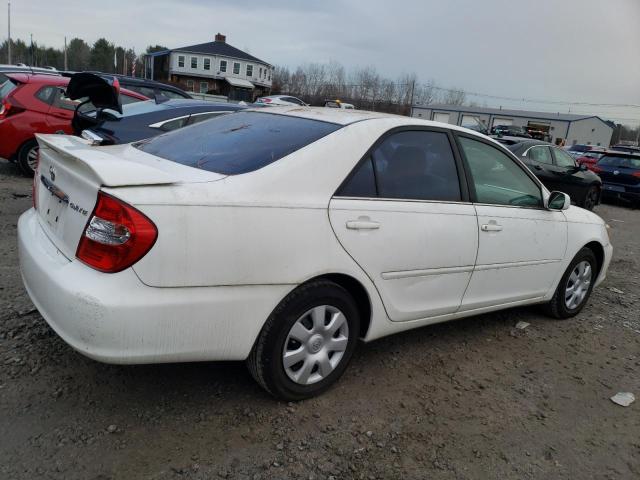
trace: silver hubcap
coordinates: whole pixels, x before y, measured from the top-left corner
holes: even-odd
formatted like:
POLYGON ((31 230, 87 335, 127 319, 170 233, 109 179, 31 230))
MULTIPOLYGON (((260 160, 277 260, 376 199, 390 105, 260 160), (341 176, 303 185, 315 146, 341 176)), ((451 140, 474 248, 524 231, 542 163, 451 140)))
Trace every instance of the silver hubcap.
POLYGON ((296 383, 303 385, 309 385, 320 381, 328 376, 339 364, 347 347, 349 336, 349 331, 346 317, 338 308, 328 305, 321 305, 309 310, 299 317, 290 330, 284 345, 283 354, 283 366, 288 377, 296 383))
POLYGON ((592 278, 592 271, 591 264, 587 261, 583 261, 575 266, 567 282, 565 293, 565 304, 568 309, 575 309, 583 302, 587 294, 592 278))
POLYGON ((36 168, 37 168, 38 152, 38 147, 34 147, 29 150, 29 151, 27 155, 27 162, 29 167, 35 172, 36 168))

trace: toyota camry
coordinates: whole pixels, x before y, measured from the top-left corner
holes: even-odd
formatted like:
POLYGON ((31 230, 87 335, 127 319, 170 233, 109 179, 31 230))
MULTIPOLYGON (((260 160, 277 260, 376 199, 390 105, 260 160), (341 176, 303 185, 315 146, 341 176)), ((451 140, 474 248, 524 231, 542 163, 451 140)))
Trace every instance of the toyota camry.
POLYGON ((104 362, 133 364, 162 362, 244 360, 258 383, 277 397, 293 400, 314 396, 335 383, 345 370, 360 339, 366 342, 400 331, 516 306, 539 304, 554 318, 570 318, 582 310, 595 286, 604 280, 612 251, 605 224, 596 214, 571 205, 567 194, 548 191, 514 154, 489 138, 461 127, 379 113, 295 106, 243 111, 225 115, 133 144, 95 147, 82 138, 60 135, 39 135, 40 155, 34 182, 34 207, 22 215, 18 224, 21 271, 26 289, 45 320, 69 345, 88 357, 104 362))

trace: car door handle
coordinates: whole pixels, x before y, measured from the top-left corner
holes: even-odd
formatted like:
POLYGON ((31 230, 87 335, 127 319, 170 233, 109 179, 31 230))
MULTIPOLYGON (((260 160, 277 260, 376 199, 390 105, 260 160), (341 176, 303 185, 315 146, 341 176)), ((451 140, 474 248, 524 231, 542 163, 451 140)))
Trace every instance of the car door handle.
POLYGON ((481 225, 481 230, 485 232, 500 231, 504 228, 500 225, 493 223, 489 223, 491 224, 485 224, 481 225))
POLYGON ((371 230, 380 228, 380 223, 374 221, 362 219, 352 220, 346 222, 347 229, 356 230, 371 230))

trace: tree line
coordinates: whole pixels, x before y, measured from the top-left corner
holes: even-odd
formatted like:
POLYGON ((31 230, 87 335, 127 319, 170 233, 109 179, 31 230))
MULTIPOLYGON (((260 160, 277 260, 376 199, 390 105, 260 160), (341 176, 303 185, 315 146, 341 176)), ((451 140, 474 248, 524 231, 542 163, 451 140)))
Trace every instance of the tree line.
MULTIPOLYGON (((136 76, 142 76, 142 55, 138 56, 134 49, 118 46, 104 38, 98 39, 91 45, 79 38, 72 38, 67 45, 67 69, 71 71, 80 71, 93 70, 108 73, 115 73, 131 75, 135 64, 136 76)), ((45 46, 34 42, 33 45, 17 38, 11 42, 12 64, 23 63, 27 65, 38 67, 53 67, 59 70, 65 70, 64 53, 64 48, 59 49, 45 46)), ((0 45, 0 59, 8 62, 8 40, 4 40, 0 45)), ((167 48, 157 45, 148 47, 146 53, 167 48)))
POLYGON ((285 66, 275 66, 271 94, 286 94, 298 97, 313 105, 321 105, 327 99, 339 99, 344 102, 354 104, 356 108, 402 114, 408 114, 412 103, 419 104, 443 103, 453 105, 463 105, 466 100, 466 93, 460 88, 447 89, 439 87, 433 80, 421 84, 416 74, 405 74, 395 79, 388 78, 379 73, 375 67, 371 66, 358 68, 348 71, 340 63, 334 61, 327 63, 309 63, 299 66, 293 70, 285 66))

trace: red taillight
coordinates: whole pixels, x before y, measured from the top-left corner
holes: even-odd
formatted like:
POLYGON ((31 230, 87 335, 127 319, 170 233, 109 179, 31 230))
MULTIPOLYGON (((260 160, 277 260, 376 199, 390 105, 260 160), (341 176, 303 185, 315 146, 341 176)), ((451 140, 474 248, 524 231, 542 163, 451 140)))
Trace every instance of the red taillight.
POLYGON ((588 168, 595 173, 600 173, 604 170, 596 165, 592 165, 588 168))
POLYGON ((18 113, 22 112, 26 109, 16 101, 11 101, 10 98, 4 98, 0 104, 0 119, 5 118, 18 113))
POLYGON ((263 98, 262 97, 261 102, 266 103, 271 103, 272 101, 272 99, 268 98, 263 98))
POLYGON ((630 174, 635 177, 640 178, 640 171, 636 171, 632 173, 630 174))
POLYGON ((158 232, 154 223, 141 212, 129 205, 103 192, 98 192, 97 204, 91 217, 85 228, 76 253, 77 258, 91 267, 106 273, 116 273, 129 267, 141 259, 152 247, 156 241, 158 232))

